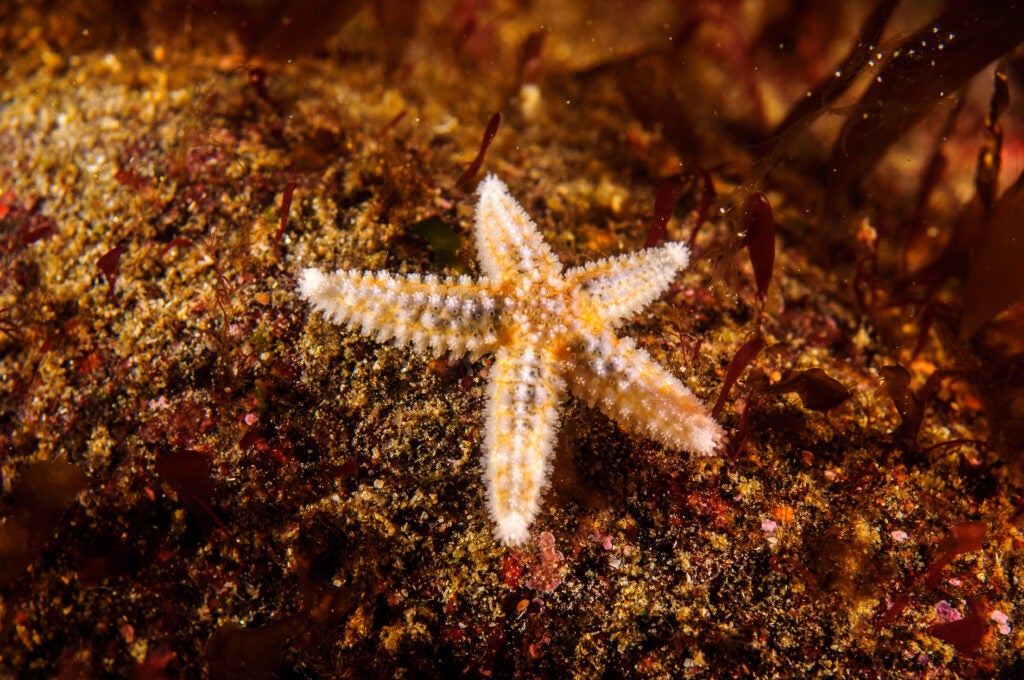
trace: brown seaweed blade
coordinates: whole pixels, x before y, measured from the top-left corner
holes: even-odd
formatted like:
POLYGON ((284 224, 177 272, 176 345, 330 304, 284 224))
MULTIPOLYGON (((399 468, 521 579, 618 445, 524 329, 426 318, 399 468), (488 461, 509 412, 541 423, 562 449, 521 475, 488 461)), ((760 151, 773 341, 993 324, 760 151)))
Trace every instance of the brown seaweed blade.
POLYGON ((972 5, 958 3, 904 41, 857 103, 848 119, 834 148, 830 162, 833 172, 827 195, 834 210, 848 188, 865 172, 874 167, 893 143, 941 101, 964 86, 969 79, 994 60, 1021 42, 1024 32, 1024 5, 1004 1, 972 5))
POLYGON ((969 337, 991 318, 1024 296, 1024 267, 1020 266, 1024 258, 1024 236, 1021 229, 1020 217, 1024 208, 1024 173, 997 201, 980 237, 965 284, 963 298, 963 313, 961 323, 961 337, 969 337))

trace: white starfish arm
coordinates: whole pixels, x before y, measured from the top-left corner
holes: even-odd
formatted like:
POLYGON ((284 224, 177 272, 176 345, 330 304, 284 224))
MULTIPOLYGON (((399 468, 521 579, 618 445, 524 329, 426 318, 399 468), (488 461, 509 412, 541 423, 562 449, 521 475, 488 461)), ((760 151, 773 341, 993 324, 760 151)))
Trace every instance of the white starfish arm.
POLYGON ((565 396, 565 383, 555 371, 556 361, 548 349, 540 348, 525 342, 515 342, 498 350, 490 371, 485 426, 483 473, 487 491, 487 502, 495 527, 495 537, 508 545, 521 544, 529 538, 529 527, 538 512, 540 499, 548 477, 561 405, 565 396))
POLYGON ((677 273, 686 267, 689 261, 689 251, 683 243, 671 242, 657 248, 650 248, 640 252, 601 259, 567 271, 565 277, 570 284, 580 286, 593 301, 598 318, 612 324, 634 314, 659 297, 674 279, 677 273))
POLYGON ((488 175, 479 186, 479 201, 476 209, 475 238, 478 259, 485 275, 496 280, 511 278, 515 276, 546 277, 560 274, 562 266, 542 237, 537 227, 521 206, 509 193, 506 185, 494 175, 488 175))
POLYGON ((620 339, 607 330, 581 336, 576 346, 577 360, 567 374, 572 392, 627 429, 643 433, 671 448, 703 455, 713 455, 723 436, 723 431, 704 406, 677 378, 657 364, 643 349, 637 348, 631 339, 620 339))
POLYGON ((503 299, 486 280, 475 282, 465 276, 458 279, 415 274, 397 275, 386 272, 365 272, 354 270, 341 270, 327 274, 312 268, 303 269, 299 278, 299 294, 331 320, 379 341, 411 346, 422 352, 438 356, 446 352, 454 356, 469 355, 474 358, 494 351, 498 343, 497 327, 503 299))

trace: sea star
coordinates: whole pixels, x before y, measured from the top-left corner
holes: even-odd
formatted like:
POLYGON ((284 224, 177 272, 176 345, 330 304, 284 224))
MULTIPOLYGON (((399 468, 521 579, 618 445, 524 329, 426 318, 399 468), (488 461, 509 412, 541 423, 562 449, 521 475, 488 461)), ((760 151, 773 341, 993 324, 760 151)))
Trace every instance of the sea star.
POLYGON ((511 546, 526 542, 549 473, 554 442, 567 391, 599 409, 626 429, 638 431, 671 448, 711 456, 721 440, 722 430, 691 391, 628 338, 617 338, 613 328, 657 298, 688 263, 689 253, 683 244, 672 242, 629 255, 607 258, 565 271, 523 208, 511 197, 504 183, 490 174, 480 185, 475 225, 476 250, 483 276, 477 278, 340 270, 328 275, 312 267, 301 271, 299 294, 332 320, 380 341, 411 346, 423 354, 479 357, 495 354, 488 385, 483 450, 487 500, 497 539, 511 546))

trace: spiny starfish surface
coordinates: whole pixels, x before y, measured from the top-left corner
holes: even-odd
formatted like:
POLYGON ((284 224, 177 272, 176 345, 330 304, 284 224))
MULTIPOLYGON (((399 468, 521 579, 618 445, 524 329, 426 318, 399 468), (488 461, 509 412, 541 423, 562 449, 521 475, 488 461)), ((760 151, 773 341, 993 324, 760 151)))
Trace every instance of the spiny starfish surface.
POLYGON ((615 335, 615 326, 656 299, 688 263, 687 247, 675 242, 565 270, 544 241, 537 228, 500 180, 490 175, 480 184, 474 236, 482 276, 453 278, 346 270, 326 274, 312 268, 301 271, 300 294, 335 322, 381 341, 410 346, 424 354, 478 357, 494 353, 487 394, 483 468, 489 509, 498 539, 512 546, 526 541, 548 477, 561 408, 568 391, 597 408, 626 429, 640 432, 672 448, 710 456, 722 438, 722 429, 687 388, 632 341, 615 335))

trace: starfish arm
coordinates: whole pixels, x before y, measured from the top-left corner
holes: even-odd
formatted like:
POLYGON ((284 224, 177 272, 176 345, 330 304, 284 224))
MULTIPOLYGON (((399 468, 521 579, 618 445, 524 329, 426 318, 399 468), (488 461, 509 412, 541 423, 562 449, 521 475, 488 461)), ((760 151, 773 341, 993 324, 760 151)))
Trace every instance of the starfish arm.
POLYGON ((474 359, 495 349, 498 343, 498 319, 503 298, 486 280, 475 282, 465 276, 458 279, 415 274, 397 275, 386 272, 366 272, 354 270, 341 270, 327 274, 312 268, 302 270, 299 279, 299 294, 331 320, 379 341, 415 347, 419 351, 437 356, 447 352, 454 356, 470 355, 474 359))
POLYGON ((565 396, 565 383, 555 370, 556 363, 549 350, 524 342, 517 342, 498 350, 490 372, 485 427, 483 474, 487 490, 487 502, 495 527, 495 537, 508 545, 519 545, 529 538, 529 527, 538 512, 540 499, 548 477, 556 433, 559 424, 561 404, 565 396))
POLYGON ((488 175, 479 186, 479 201, 476 209, 475 238, 478 259, 485 275, 496 280, 508 279, 516 276, 541 277, 555 276, 561 273, 561 265, 549 247, 544 241, 537 227, 520 205, 509 193, 506 185, 494 175, 488 175))
POLYGON ((671 242, 657 248, 650 248, 637 253, 606 258, 566 271, 566 278, 571 284, 579 286, 586 292, 594 304, 598 318, 607 323, 614 323, 639 311, 661 295, 672 282, 678 272, 687 266, 689 259, 689 251, 683 243, 671 242))
POLYGON ((704 406, 677 378, 654 362, 647 352, 635 346, 631 339, 619 339, 609 329, 582 336, 577 348, 577 361, 568 374, 571 389, 575 395, 595 406, 626 429, 644 434, 671 448, 703 455, 714 455, 723 437, 723 431, 704 406))

